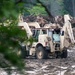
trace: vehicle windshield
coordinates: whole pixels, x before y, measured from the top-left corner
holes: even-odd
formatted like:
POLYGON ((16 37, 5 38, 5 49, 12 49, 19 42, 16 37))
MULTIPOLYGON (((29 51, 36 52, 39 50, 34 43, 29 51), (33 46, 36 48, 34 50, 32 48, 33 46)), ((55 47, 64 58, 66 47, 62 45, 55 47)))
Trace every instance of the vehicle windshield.
POLYGON ((33 36, 37 41, 38 39, 39 34, 40 35, 47 34, 47 29, 34 29, 32 30, 33 36))
POLYGON ((47 34, 47 30, 42 30, 42 34, 47 34))

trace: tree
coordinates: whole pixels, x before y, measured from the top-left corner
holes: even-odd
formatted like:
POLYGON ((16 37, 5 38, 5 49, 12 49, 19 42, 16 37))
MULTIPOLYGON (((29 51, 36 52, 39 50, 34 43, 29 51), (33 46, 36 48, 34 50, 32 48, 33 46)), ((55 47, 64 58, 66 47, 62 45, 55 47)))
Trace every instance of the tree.
MULTIPOLYGON (((70 4, 72 1, 69 0, 37 0, 37 2, 39 2, 45 9, 46 12, 47 12, 48 15, 51 17, 51 14, 53 17, 57 16, 57 15, 60 16, 60 15, 63 15, 67 13, 70 13, 67 10, 70 9, 72 6, 70 7, 70 4), (69 6, 67 7, 67 6, 69 6), (69 8, 68 8, 69 7, 69 8)), ((71 9, 70 11, 72 11, 71 9)))
POLYGON ((75 13, 75 7, 74 9, 75 5, 75 0, 63 0, 64 2, 64 7, 68 14, 69 14, 74 17, 75 15, 74 11, 75 13))
POLYGON ((49 17, 53 17, 53 16, 49 10, 48 9, 46 5, 44 5, 46 4, 42 2, 44 1, 38 0, 36 1, 41 4, 41 6, 45 8, 45 10, 47 13, 49 17))
POLYGON ((44 8, 44 7, 41 6, 41 4, 37 4, 37 5, 32 7, 32 10, 31 8, 27 11, 29 11, 31 15, 36 15, 37 16, 41 14, 42 15, 46 15, 47 17, 47 13, 44 8))
POLYGON ((5 68, 6 67, 7 68, 11 68, 9 67, 14 66, 20 69, 22 69, 25 65, 24 66, 24 62, 19 54, 18 56, 17 54, 17 50, 20 49, 19 41, 22 41, 20 42, 25 41, 27 42, 32 40, 28 40, 27 34, 25 30, 21 30, 17 25, 18 25, 18 18, 19 14, 23 12, 24 9, 23 8, 24 3, 20 1, 16 0, 18 1, 12 0, 7 0, 9 1, 3 0, 1 0, 0 3, 0 10, 1 8, 0 13, 0 56, 1 56, 0 60, 1 58, 0 67, 5 68))

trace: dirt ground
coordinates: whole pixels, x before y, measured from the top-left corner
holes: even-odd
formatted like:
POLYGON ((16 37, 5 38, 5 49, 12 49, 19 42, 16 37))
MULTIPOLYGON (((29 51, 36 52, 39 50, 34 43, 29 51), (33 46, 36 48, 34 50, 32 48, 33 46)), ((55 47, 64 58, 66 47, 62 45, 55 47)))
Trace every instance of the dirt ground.
POLYGON ((54 58, 51 59, 52 58, 47 59, 39 60, 34 58, 30 59, 25 59, 26 64, 26 68, 25 75, 75 75, 75 47, 70 50, 68 50, 68 57, 65 59, 58 58, 56 59, 52 59, 54 58))

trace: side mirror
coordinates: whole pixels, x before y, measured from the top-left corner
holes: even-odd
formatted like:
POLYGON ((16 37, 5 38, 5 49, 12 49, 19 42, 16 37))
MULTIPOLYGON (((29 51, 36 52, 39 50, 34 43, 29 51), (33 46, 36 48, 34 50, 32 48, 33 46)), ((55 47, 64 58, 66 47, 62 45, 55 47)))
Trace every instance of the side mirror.
POLYGON ((64 35, 64 31, 62 31, 61 34, 62 37, 64 35))

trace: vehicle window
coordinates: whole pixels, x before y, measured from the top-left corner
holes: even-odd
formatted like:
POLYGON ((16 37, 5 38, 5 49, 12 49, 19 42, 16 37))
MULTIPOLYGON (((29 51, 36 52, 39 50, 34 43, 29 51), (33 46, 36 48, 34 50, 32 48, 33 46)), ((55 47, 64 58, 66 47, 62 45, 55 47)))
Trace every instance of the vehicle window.
POLYGON ((52 37, 52 31, 48 30, 48 36, 51 37, 52 37))
POLYGON ((64 31, 61 31, 61 36, 64 36, 64 31))
POLYGON ((47 30, 42 30, 42 34, 47 34, 47 30))
POLYGON ((33 36, 36 40, 37 41, 38 41, 38 37, 40 33, 40 30, 33 30, 33 36))

